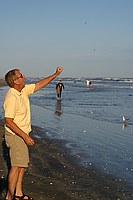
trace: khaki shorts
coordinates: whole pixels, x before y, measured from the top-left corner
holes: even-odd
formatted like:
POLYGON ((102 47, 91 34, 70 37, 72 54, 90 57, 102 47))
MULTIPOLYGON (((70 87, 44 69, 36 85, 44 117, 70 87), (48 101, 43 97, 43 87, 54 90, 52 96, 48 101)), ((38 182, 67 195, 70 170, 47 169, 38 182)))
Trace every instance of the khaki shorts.
POLYGON ((13 135, 13 134, 6 131, 5 134, 5 140, 8 147, 9 147, 10 157, 11 166, 28 167, 29 159, 29 153, 28 148, 26 144, 22 138, 16 135, 13 135))

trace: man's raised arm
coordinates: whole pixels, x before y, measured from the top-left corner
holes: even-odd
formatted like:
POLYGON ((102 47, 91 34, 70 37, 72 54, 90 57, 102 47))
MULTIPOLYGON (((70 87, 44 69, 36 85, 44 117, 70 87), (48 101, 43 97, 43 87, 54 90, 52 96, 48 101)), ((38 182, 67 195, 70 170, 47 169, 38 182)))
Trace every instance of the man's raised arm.
POLYGON ((57 66, 56 72, 54 74, 47 77, 43 79, 42 79, 39 81, 35 83, 35 93, 38 89, 39 90, 44 87, 46 86, 55 78, 62 72, 63 69, 60 65, 58 68, 57 66))

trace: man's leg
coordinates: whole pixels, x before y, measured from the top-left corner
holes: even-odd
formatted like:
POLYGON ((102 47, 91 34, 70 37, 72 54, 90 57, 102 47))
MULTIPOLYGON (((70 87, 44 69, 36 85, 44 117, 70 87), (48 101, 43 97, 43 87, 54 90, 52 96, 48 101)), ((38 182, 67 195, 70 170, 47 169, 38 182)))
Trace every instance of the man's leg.
POLYGON ((8 178, 8 189, 6 199, 8 200, 12 200, 14 196, 14 193, 16 186, 19 174, 19 167, 17 166, 12 166, 9 173, 8 178))
POLYGON ((23 195, 22 188, 22 183, 25 170, 26 169, 22 167, 19 169, 19 173, 17 182, 16 187, 16 191, 15 195, 18 196, 22 196, 23 195))

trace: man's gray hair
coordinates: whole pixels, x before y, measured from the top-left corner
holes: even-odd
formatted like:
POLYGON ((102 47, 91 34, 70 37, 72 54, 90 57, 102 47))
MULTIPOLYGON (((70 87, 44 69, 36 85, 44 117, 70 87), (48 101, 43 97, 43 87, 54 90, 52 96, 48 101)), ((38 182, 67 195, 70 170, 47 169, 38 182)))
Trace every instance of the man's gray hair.
POLYGON ((19 69, 14 69, 10 70, 10 71, 6 73, 5 78, 5 80, 9 87, 14 87, 14 80, 18 79, 17 78, 16 73, 16 71, 19 71, 19 69))

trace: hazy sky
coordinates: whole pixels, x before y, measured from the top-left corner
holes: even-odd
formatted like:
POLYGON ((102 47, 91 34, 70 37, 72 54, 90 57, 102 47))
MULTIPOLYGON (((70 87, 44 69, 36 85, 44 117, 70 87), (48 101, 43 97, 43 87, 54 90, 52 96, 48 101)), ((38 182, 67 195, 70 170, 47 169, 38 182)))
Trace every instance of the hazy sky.
POLYGON ((20 68, 23 73, 27 76, 46 76, 54 72, 56 67, 59 65, 63 66, 64 70, 62 74, 63 77, 133 77, 133 0, 0 0, 0 76, 4 76, 7 71, 13 68, 20 68))

